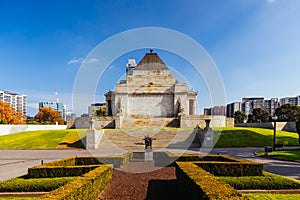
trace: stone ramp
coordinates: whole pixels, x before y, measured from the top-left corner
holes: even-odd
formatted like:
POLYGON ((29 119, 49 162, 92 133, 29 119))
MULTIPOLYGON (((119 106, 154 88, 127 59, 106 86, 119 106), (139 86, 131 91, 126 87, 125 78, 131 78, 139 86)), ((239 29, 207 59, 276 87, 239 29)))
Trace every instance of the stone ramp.
POLYGON ((144 138, 147 134, 153 139, 152 144, 152 148, 156 150, 166 148, 182 148, 186 149, 190 146, 195 147, 199 145, 195 140, 195 136, 196 136, 195 132, 191 129, 188 130, 176 129, 163 130, 159 129, 123 129, 117 130, 113 129, 111 130, 105 130, 100 143, 97 149, 106 148, 114 148, 129 149, 144 150, 144 138))

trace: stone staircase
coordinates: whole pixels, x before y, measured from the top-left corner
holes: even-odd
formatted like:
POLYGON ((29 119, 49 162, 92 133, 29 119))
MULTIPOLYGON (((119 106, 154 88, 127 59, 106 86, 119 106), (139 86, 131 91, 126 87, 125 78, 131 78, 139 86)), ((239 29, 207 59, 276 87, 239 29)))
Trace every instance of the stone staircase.
POLYGON ((136 128, 144 128, 151 127, 155 128, 168 127, 174 127, 178 128, 179 126, 179 119, 175 118, 141 118, 127 117, 123 119, 122 124, 122 128, 128 129, 129 128, 135 127, 136 128))
POLYGON ((178 129, 155 128, 151 128, 144 129, 140 128, 138 129, 121 129, 117 130, 113 129, 109 130, 105 130, 98 148, 114 148, 143 150, 144 148, 144 138, 147 134, 153 139, 152 146, 154 150, 157 150, 165 148, 178 148, 182 149, 182 148, 186 149, 191 146, 194 147, 198 146, 197 140, 195 138, 196 135, 193 129, 186 130, 178 129))

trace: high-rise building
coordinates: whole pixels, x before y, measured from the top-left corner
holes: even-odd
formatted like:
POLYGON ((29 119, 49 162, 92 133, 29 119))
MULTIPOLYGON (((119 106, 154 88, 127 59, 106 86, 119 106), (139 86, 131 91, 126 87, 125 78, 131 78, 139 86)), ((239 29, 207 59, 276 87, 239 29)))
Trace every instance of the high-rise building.
POLYGON ((216 106, 209 108, 205 108, 204 111, 204 115, 213 115, 226 116, 226 107, 224 106, 216 106))
POLYGON ((269 112, 269 114, 273 116, 275 113, 276 108, 279 106, 278 99, 276 98, 272 98, 269 100, 265 100, 264 98, 260 97, 259 98, 256 97, 252 98, 243 98, 242 101, 241 107, 243 112, 247 115, 252 114, 254 108, 261 108, 269 112))
POLYGON ((241 111, 241 102, 232 102, 234 103, 227 104, 226 108, 227 112, 226 111, 227 117, 234 117, 234 113, 237 111, 241 111))
POLYGON ((25 116, 27 112, 27 105, 26 101, 27 99, 27 95, 20 95, 16 93, 5 91, 0 91, 0 101, 10 104, 15 111, 22 111, 22 112, 25 116))
POLYGON ((60 113, 62 117, 63 120, 66 121, 66 107, 63 103, 55 102, 40 102, 39 104, 39 108, 43 107, 46 108, 51 108, 56 111, 60 113))
POLYGON ((295 97, 285 97, 280 99, 280 105, 288 104, 292 104, 295 105, 300 106, 300 95, 299 95, 295 97))

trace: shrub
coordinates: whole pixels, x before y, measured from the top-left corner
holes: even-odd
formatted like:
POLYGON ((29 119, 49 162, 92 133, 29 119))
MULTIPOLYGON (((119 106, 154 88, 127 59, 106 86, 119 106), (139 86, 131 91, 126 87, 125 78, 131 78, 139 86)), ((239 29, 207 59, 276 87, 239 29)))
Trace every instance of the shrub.
POLYGON ((17 177, 19 178, 14 178, 6 181, 0 182, 0 192, 46 192, 54 190, 74 179, 76 179, 74 177, 54 178, 45 178, 33 179, 29 179, 25 177, 17 177))
POLYGON ((114 167, 118 168, 127 163, 132 155, 131 153, 127 153, 123 155, 96 157, 92 157, 88 156, 84 157, 73 157, 55 161, 36 166, 28 169, 28 176, 31 178, 44 178, 61 177, 80 176, 94 169, 102 164, 113 164, 114 167))
POLYGON ((230 185, 236 189, 242 190, 245 189, 261 189, 268 190, 289 189, 300 189, 300 181, 284 177, 266 172, 263 172, 263 176, 256 176, 246 177, 248 176, 242 177, 218 177, 220 180, 230 185))
POLYGON ((100 166, 98 165, 89 165, 85 166, 57 166, 59 167, 53 166, 37 167, 29 168, 28 171, 28 176, 31 178, 46 178, 63 177, 67 177, 80 176, 100 166))
POLYGON ((233 188, 227 184, 220 181, 214 176, 208 172, 194 164, 190 162, 176 162, 176 175, 177 179, 182 187, 187 196, 187 199, 247 199, 246 197, 242 197, 240 193, 239 193, 233 188))
POLYGON ((215 162, 213 161, 209 162, 205 161, 201 162, 197 161, 199 162, 194 162, 196 165, 211 173, 216 176, 261 176, 263 171, 263 164, 246 161, 238 162, 215 162))
POLYGON ((79 177, 63 186, 52 192, 39 198, 41 200, 47 200, 51 199, 60 200, 76 200, 80 199, 89 200, 93 200, 97 198, 99 196, 100 192, 104 190, 104 189, 110 181, 112 177, 112 165, 101 165, 101 166, 93 170, 81 177, 79 177))
POLYGON ((34 120, 32 120, 25 123, 27 124, 31 124, 35 125, 40 124, 40 123, 34 120))

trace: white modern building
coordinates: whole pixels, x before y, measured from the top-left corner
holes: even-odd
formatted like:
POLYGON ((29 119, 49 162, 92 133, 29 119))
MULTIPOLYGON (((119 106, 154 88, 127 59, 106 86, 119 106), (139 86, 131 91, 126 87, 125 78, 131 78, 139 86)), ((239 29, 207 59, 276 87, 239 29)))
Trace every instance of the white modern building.
POLYGON ((10 104, 15 110, 16 111, 22 111, 22 112, 25 116, 27 112, 27 95, 22 94, 22 95, 13 92, 5 91, 1 91, 0 89, 0 101, 10 104))
POLYGON ((299 95, 295 97, 285 97, 280 99, 280 105, 288 104, 292 104, 295 105, 300 106, 300 95, 299 95))

